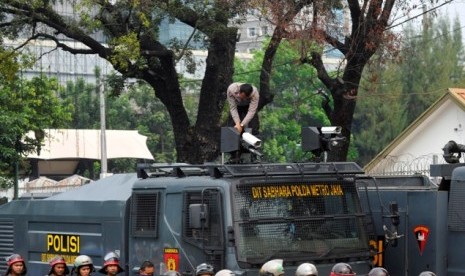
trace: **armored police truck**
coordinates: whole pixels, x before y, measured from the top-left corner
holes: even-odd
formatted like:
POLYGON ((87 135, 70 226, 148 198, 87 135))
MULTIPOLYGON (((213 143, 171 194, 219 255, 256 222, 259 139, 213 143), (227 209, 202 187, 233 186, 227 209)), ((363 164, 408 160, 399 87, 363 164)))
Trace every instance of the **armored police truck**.
POLYGON ((49 270, 48 261, 57 254, 64 256, 70 267, 78 254, 90 255, 97 267, 103 263, 102 257, 111 250, 119 254, 127 275, 134 275, 143 261, 150 260, 156 264, 158 273, 168 270, 175 270, 187 274, 192 273, 196 265, 205 262, 212 264, 216 270, 227 268, 241 275, 255 275, 263 263, 271 259, 283 259, 287 275, 294 275, 296 265, 305 262, 314 262, 322 275, 327 275, 335 262, 348 262, 358 274, 366 273, 371 265, 367 227, 367 215, 362 211, 355 183, 357 176, 363 173, 360 167, 352 162, 333 163, 245 164, 192 166, 179 164, 158 166, 154 165, 141 167, 136 174, 115 175, 57 195, 38 200, 16 200, 0 206, 0 271, 7 268, 3 257, 19 252, 27 261, 28 274, 34 276, 45 275, 49 270))
POLYGON ((383 266, 393 275, 418 275, 423 271, 432 271, 439 275, 465 275, 465 264, 463 256, 463 248, 465 244, 465 217, 464 213, 465 199, 465 163, 455 163, 451 164, 432 164, 430 171, 430 177, 424 175, 369 177, 364 179, 360 178, 358 182, 359 189, 368 196, 360 196, 363 209, 373 213, 375 231, 379 239, 370 243, 379 252, 374 259, 376 265, 383 266), (440 185, 431 180, 437 177, 440 181, 440 185))

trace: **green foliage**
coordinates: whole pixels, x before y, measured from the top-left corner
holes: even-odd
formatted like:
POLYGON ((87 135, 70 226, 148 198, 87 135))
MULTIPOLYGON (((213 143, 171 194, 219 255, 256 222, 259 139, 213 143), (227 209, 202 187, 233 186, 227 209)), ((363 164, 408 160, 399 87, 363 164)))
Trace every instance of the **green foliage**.
POLYGON ((35 151, 40 151, 40 145, 44 134, 42 129, 57 127, 61 127, 71 119, 70 112, 70 106, 62 103, 56 96, 56 89, 58 85, 55 79, 48 79, 44 77, 37 77, 30 80, 15 79, 14 82, 4 82, 0 83, 0 120, 2 123, 0 126, 0 170, 5 172, 11 172, 11 167, 15 162, 19 162, 25 154, 35 151))
MULTIPOLYGON (((177 58, 184 57, 183 61, 190 70, 195 70, 195 60, 189 51, 189 44, 180 37, 179 41, 167 39, 162 41, 163 37, 158 35, 160 24, 166 20, 177 20, 196 30, 191 42, 201 41, 209 51, 204 73, 212 78, 201 90, 206 105, 223 107, 225 99, 222 95, 225 84, 231 80, 235 38, 237 34, 237 28, 228 23, 236 20, 236 15, 242 14, 249 9, 248 1, 207 1, 201 0, 179 1, 106 0, 102 1, 88 0, 77 1, 5 0, 0 5, 0 29, 1 37, 10 36, 15 40, 21 33, 21 38, 51 42, 56 42, 57 47, 73 54, 95 54, 111 63, 114 69, 124 77, 133 78, 146 81, 156 91, 156 95, 168 108, 171 116, 166 116, 165 109, 158 109, 159 103, 149 108, 156 108, 156 119, 163 118, 163 123, 173 121, 179 151, 177 157, 180 161, 199 162, 212 159, 217 152, 217 144, 213 142, 218 132, 217 128, 203 136, 196 133, 202 130, 192 126, 210 124, 219 125, 219 109, 213 110, 205 116, 199 116, 200 122, 195 122, 185 114, 193 114, 184 108, 184 104, 189 101, 193 104, 192 98, 183 99, 177 69, 177 58), (200 137, 208 142, 199 147, 195 140, 200 137)), ((164 153, 172 151, 172 138, 164 128, 160 128, 155 131, 164 153)), ((80 113, 84 110, 79 106, 73 117, 75 125, 89 120, 88 125, 93 125, 99 120, 90 120, 95 117, 94 105, 89 105, 90 115, 86 117, 80 113)), ((113 103, 109 100, 109 125, 114 126, 111 118, 118 114, 111 111, 111 104, 115 104, 118 108, 124 108, 125 104, 122 98, 113 103)), ((132 121, 118 122, 121 127, 129 125, 135 126, 132 121)), ((85 101, 74 94, 73 100, 85 101)), ((122 109, 122 115, 127 116, 130 112, 122 109)), ((67 89, 78 89, 78 85, 67 89)), ((147 128, 151 133, 153 128, 147 128)))
MULTIPOLYGON (((129 88, 127 94, 127 101, 132 110, 132 116, 128 110, 127 116, 132 119, 132 127, 138 129, 141 134, 148 136, 147 145, 154 156, 156 162, 172 162, 176 160, 176 155, 173 131, 169 115, 164 106, 155 96, 151 87, 143 83, 138 84, 129 88)), ((112 106, 113 110, 115 107, 113 104, 112 106)))
POLYGON ((358 103, 354 118, 353 130, 354 136, 353 144, 357 147, 360 155, 357 161, 362 164, 366 164, 370 160, 385 146, 397 136, 407 123, 405 115, 406 103, 402 98, 402 90, 401 83, 397 81, 400 76, 398 67, 391 65, 386 67, 375 57, 372 64, 367 67, 367 72, 380 75, 372 75, 366 74, 371 78, 365 79, 361 82, 362 89, 359 90, 359 98, 361 99, 358 103))
POLYGON ((94 85, 86 84, 83 79, 77 79, 76 82, 68 82, 65 87, 60 90, 60 97, 65 102, 73 107, 72 114, 72 119, 68 127, 79 129, 92 129, 99 128, 100 116, 98 96, 94 85))
POLYGON ((115 38, 110 41, 110 45, 113 49, 113 54, 110 58, 111 62, 119 67, 123 70, 127 70, 130 65, 135 63, 139 60, 140 54, 140 42, 138 38, 136 33, 131 32, 131 33, 115 38))
POLYGON ((34 59, 32 56, 25 53, 20 53, 11 48, 3 46, 1 43, 1 37, 0 40, 0 82, 12 82, 15 78, 21 69, 30 67, 33 63, 34 59))
POLYGON ((463 69, 464 54, 459 24, 457 18, 452 26, 444 17, 437 20, 426 20, 422 30, 418 30, 409 25, 404 31, 404 44, 399 61, 384 62, 379 57, 374 60, 365 71, 363 80, 360 87, 359 96, 364 101, 358 101, 357 109, 354 118, 354 134, 356 147, 360 153, 359 161, 363 164, 368 162, 430 106, 450 87, 456 87, 465 84, 465 77, 463 69))
POLYGON ((12 187, 13 187, 14 183, 13 179, 11 178, 4 177, 0 176, 0 189, 8 189, 12 187))
POLYGON ((464 77, 463 69, 463 65, 460 60, 463 56, 463 48, 461 36, 458 31, 462 29, 457 26, 457 21, 453 27, 447 18, 441 18, 434 20, 426 18, 422 31, 415 30, 411 25, 404 32, 406 42, 402 52, 402 62, 400 67, 403 95, 407 101, 406 111, 407 121, 409 123, 413 121, 431 105, 439 96, 443 94, 446 88, 457 85, 458 81, 464 77))
POLYGON ((13 80, 14 76, 15 76, 19 69, 19 63, 15 60, 18 55, 17 53, 7 50, 0 46, 0 61, 1 59, 0 68, 0 74, 1 78, 6 80, 9 81, 13 80))
MULTIPOLYGON (((170 123, 170 119, 165 107, 159 100, 155 98, 152 88, 144 83, 137 83, 127 86, 117 93, 113 93, 113 87, 105 85, 106 125, 107 129, 124 129, 137 130, 143 135, 147 136, 147 146, 154 156, 156 162, 174 162, 176 155, 173 130, 170 123)), ((61 96, 65 102, 72 103, 74 107, 73 119, 68 128, 96 129, 100 128, 100 112, 98 91, 95 85, 85 83, 81 78, 74 83, 70 82, 61 92, 61 96)), ((110 172, 131 172, 135 170, 137 160, 129 159, 108 160, 108 167, 110 172)), ((114 82, 115 77, 109 77, 110 81, 114 82)))

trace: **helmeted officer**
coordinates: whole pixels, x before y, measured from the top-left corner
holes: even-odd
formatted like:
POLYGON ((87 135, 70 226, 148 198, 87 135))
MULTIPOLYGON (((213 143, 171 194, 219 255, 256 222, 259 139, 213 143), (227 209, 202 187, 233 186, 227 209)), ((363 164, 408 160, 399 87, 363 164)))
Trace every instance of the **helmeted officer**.
POLYGON ((261 269, 259 271, 259 275, 262 276, 283 276, 284 274, 283 261, 282 259, 275 259, 269 261, 262 265, 261 269))
POLYGON ((164 276, 182 276, 182 274, 180 272, 172 270, 169 270, 165 272, 161 275, 164 276))
POLYGON ((376 267, 372 269, 371 269, 369 273, 368 272, 368 276, 389 276, 389 274, 387 270, 381 267, 376 267))
POLYGON ((119 255, 114 252, 108 252, 104 257, 104 263, 102 267, 98 272, 108 275, 115 275, 120 273, 124 271, 124 270, 119 264, 119 255))
POLYGON ((318 272, 316 266, 310 263, 302 263, 302 264, 298 266, 295 275, 298 276, 318 276, 318 272))
POLYGON ((430 271, 424 271, 420 273, 419 276, 436 276, 436 274, 430 271))
POLYGON ((68 275, 70 272, 68 267, 67 267, 65 259, 61 256, 59 255, 57 255, 49 261, 51 268, 48 274, 50 276, 61 276, 68 275))
POLYGON ((76 257, 73 268, 71 274, 75 274, 74 273, 78 276, 87 276, 91 275, 91 273, 95 271, 92 259, 89 256, 85 255, 80 255, 76 257))
POLYGON ((18 254, 13 254, 7 257, 6 256, 7 268, 5 275, 6 276, 17 276, 26 275, 27 273, 27 268, 24 260, 22 256, 18 254))
POLYGON ((219 271, 214 275, 217 276, 235 276, 235 273, 232 271, 228 269, 223 269, 219 271))
POLYGON ((214 269, 212 265, 206 263, 202 263, 196 267, 195 275, 198 276, 212 276, 215 274, 214 269))
POLYGON ((338 263, 334 265, 330 274, 330 276, 345 276, 356 275, 355 271, 354 273, 350 265, 346 263, 338 263))

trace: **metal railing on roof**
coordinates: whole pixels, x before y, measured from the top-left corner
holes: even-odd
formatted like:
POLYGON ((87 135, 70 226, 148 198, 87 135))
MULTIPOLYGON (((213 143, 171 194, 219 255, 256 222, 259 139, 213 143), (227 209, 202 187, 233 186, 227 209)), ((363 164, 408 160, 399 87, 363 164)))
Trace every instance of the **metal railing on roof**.
POLYGON ((357 164, 353 162, 334 162, 330 163, 285 163, 277 164, 273 163, 255 164, 214 164, 192 165, 183 163, 163 164, 138 164, 137 169, 137 174, 138 178, 143 178, 167 176, 182 177, 198 175, 209 175, 216 178, 227 176, 235 177, 248 176, 274 176, 297 175, 332 175, 336 174, 343 175, 352 175, 364 173, 361 167, 357 164))

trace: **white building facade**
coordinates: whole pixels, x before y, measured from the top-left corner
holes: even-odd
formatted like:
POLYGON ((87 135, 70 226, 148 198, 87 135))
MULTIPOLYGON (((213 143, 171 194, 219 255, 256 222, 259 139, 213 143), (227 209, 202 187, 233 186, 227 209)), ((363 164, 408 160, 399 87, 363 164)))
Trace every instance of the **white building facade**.
POLYGON ((365 172, 371 175, 405 175, 416 174, 429 175, 430 164, 441 164, 445 163, 443 156, 443 148, 450 140, 454 141, 458 144, 465 144, 465 89, 457 88, 451 88, 446 91, 442 97, 420 116, 395 139, 369 163, 365 167, 365 172))

